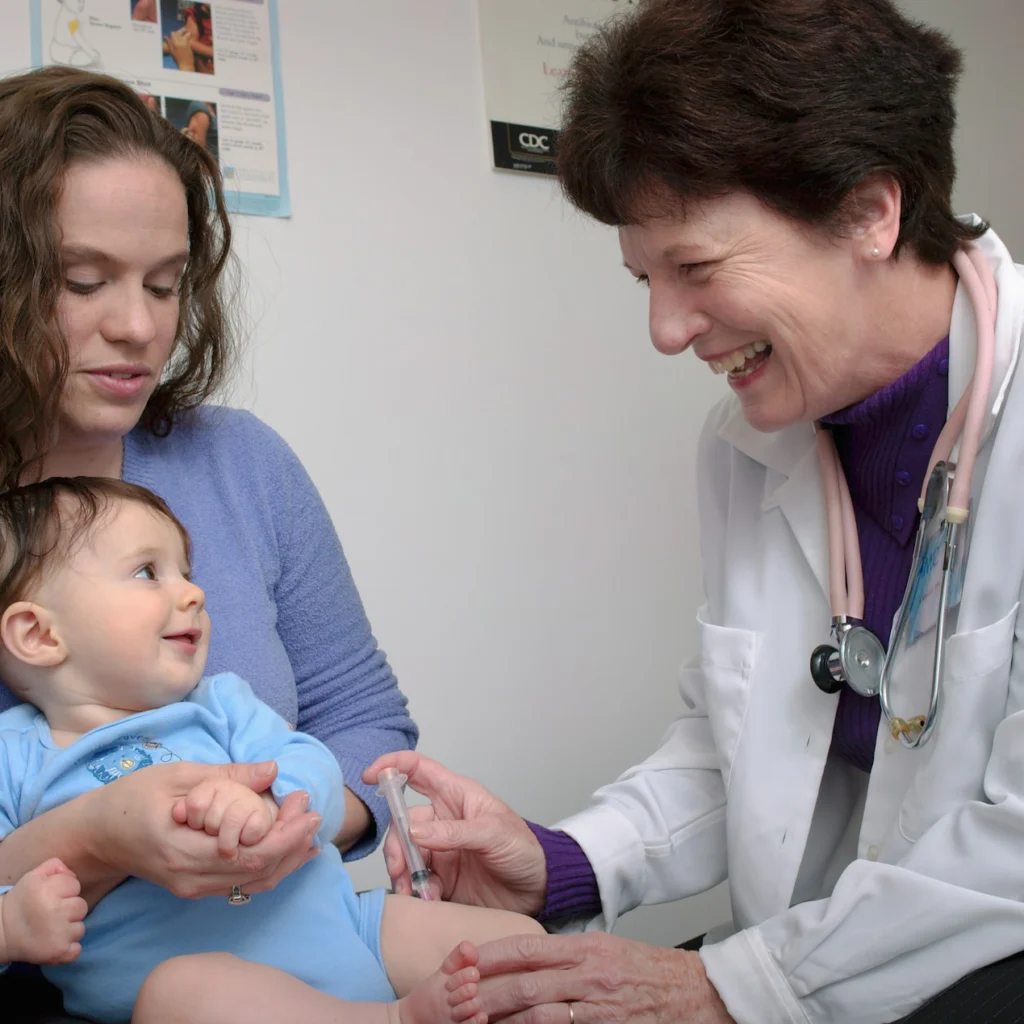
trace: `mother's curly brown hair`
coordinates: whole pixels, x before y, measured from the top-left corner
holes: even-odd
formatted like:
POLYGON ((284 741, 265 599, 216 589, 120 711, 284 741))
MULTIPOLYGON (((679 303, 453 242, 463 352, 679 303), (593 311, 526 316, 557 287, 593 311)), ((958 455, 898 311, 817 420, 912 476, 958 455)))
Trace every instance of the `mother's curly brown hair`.
POLYGON ((167 435, 179 414, 202 403, 222 384, 233 365, 235 351, 224 302, 218 284, 229 257, 231 230, 224 202, 220 171, 213 157, 148 108, 130 87, 111 77, 63 67, 50 67, 0 80, 0 428, 0 487, 11 487, 39 468, 56 435, 61 397, 69 366, 69 347, 58 322, 58 304, 64 284, 57 211, 64 176, 71 164, 121 158, 158 157, 176 172, 185 190, 189 223, 188 260, 181 279, 178 333, 172 357, 142 416, 141 425, 158 435, 167 435))

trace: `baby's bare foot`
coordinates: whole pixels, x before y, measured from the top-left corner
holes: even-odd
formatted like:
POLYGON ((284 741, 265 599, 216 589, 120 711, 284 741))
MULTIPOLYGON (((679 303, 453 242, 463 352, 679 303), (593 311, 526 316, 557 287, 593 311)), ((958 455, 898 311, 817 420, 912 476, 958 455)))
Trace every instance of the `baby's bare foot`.
POLYGON ((439 971, 419 984, 412 992, 398 1003, 400 1024, 487 1024, 487 1015, 483 1012, 478 995, 479 973, 476 966, 479 958, 478 950, 470 942, 462 942, 450 953, 439 971))
POLYGON ((451 1020, 465 1024, 487 1024, 487 1015, 483 1011, 478 995, 478 987, 480 976, 477 966, 479 955, 477 948, 468 942, 463 942, 451 953, 442 966, 441 973, 447 976, 445 984, 448 994, 448 1003, 451 1010, 451 1020))

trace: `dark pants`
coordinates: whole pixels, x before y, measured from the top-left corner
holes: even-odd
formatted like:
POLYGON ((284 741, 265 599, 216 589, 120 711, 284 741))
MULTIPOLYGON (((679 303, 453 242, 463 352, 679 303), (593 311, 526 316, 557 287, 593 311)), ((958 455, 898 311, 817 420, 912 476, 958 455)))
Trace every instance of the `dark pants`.
POLYGON ((40 976, 31 974, 0 975, 0 1019, 6 1024, 81 1024, 80 1019, 71 1017, 64 1013, 60 992, 40 976))
MULTIPOLYGON (((900 1022, 908 1024, 1021 1024, 1024 1020, 1024 951, 997 963, 978 970, 953 984, 900 1022)), ((83 1024, 80 1019, 64 1015, 59 992, 40 978, 25 976, 0 976, 0 1019, 6 1024, 83 1024), (20 1009, 11 1011, 13 1005, 20 1009)), ((678 947, 694 950, 700 949, 701 937, 678 947)))
MULTIPOLYGON (((896 1024, 907 1024, 1019 1024, 1024 1021, 1024 951, 1006 959, 978 970, 962 978, 896 1024)), ((698 950, 704 940, 702 936, 682 944, 678 948, 698 950)))

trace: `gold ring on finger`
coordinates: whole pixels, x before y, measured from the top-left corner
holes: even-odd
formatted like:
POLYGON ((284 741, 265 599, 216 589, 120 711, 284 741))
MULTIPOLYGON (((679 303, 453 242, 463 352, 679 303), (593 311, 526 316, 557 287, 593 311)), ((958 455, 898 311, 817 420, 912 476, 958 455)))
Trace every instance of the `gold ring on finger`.
POLYGON ((240 886, 236 884, 232 886, 232 891, 228 898, 229 905, 238 906, 250 903, 251 896, 242 892, 240 886))

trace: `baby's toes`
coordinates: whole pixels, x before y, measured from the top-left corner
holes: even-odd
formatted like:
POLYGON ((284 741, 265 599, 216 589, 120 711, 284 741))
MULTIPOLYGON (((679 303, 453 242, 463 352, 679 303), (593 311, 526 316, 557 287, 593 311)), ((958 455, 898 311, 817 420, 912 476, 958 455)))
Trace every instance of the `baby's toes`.
POLYGON ((457 972, 446 979, 446 988, 449 993, 453 993, 457 990, 466 985, 471 983, 475 986, 480 979, 479 971, 475 966, 465 968, 457 972))
POLYGON ((462 941, 455 947, 445 960, 441 968, 443 973, 453 975, 463 969, 475 966, 479 960, 479 952, 476 946, 467 941, 462 941))
POLYGON ((487 1014, 482 1010, 480 1000, 475 997, 473 999, 452 1007, 450 1011, 450 1020, 456 1024, 487 1024, 488 1020, 487 1014))
POLYGON ((466 982, 452 990, 449 991, 448 1000, 448 1005, 454 1007, 463 1003, 467 1003, 476 999, 479 993, 479 987, 475 980, 466 982))

